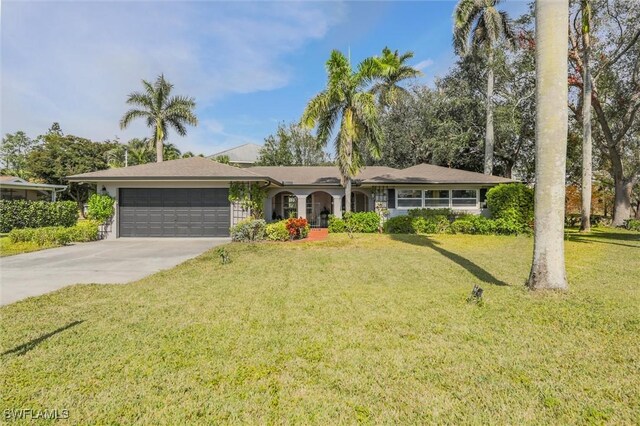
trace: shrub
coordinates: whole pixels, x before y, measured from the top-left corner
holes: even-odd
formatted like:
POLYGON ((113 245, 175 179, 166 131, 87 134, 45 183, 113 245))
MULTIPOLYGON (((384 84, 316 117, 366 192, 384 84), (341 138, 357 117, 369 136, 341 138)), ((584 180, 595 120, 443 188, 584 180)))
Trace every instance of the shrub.
POLYGON ((489 219, 479 215, 466 215, 454 221, 451 225, 450 231, 453 233, 487 235, 496 233, 497 229, 496 225, 496 221, 489 219))
POLYGON ((103 224, 113 217, 115 211, 114 204, 114 200, 110 195, 92 194, 88 201, 87 210, 87 215, 89 219, 95 220, 103 224))
POLYGON ((627 219, 625 223, 625 228, 629 230, 636 231, 640 232, 640 219, 627 219))
POLYGON ((508 223, 509 228, 517 228, 532 227, 534 218, 534 193, 533 189, 523 184, 516 183, 510 184, 502 184, 492 188, 487 193, 487 204, 490 210, 493 219, 502 219, 508 223))
POLYGON ((257 219, 249 218, 241 221, 230 228, 230 232, 232 241, 243 242, 252 242, 264 240, 266 232, 266 222, 262 219, 257 219))
POLYGON ((266 235, 268 240, 275 241, 285 241, 289 240, 289 232, 286 226, 286 221, 282 220, 274 223, 266 224, 266 235))
POLYGON ((289 235, 290 239, 302 239, 307 237, 310 229, 310 226, 305 218, 290 218, 285 221, 285 225, 289 235))
POLYGON ((69 227, 75 225, 78 219, 78 213, 77 204, 72 201, 60 201, 56 202, 38 201, 14 200, 0 200, 0 232, 5 233, 14 229, 47 227, 58 226, 69 227))
POLYGON ((448 219, 452 220, 456 215, 451 208, 446 208, 435 209, 425 208, 417 208, 415 209, 410 209, 408 212, 408 216, 416 218, 419 217, 428 218, 444 216, 448 219))
POLYGON ((412 223, 414 218, 407 216, 403 216, 394 217, 387 220, 384 225, 384 230, 386 233, 399 234, 409 234, 416 233, 412 223))
POLYGON ((350 212, 344 214, 344 219, 347 229, 355 233, 373 233, 378 232, 380 224, 380 216, 375 212, 360 212, 354 213, 350 212))
POLYGON ((447 216, 441 215, 435 215, 433 216, 426 216, 428 217, 420 216, 414 217, 412 221, 412 226, 415 232, 416 233, 433 234, 446 232, 450 226, 450 222, 447 216))
POLYGON ((331 233, 342 233, 347 232, 347 228, 346 223, 343 219, 335 217, 334 215, 330 215, 329 217, 328 224, 328 231, 331 233))
POLYGON ((9 234, 9 238, 12 243, 25 242, 33 242, 41 246, 48 245, 65 245, 71 242, 85 242, 98 240, 99 236, 98 223, 93 221, 84 221, 77 225, 70 227, 48 227, 34 228, 14 229, 9 234))

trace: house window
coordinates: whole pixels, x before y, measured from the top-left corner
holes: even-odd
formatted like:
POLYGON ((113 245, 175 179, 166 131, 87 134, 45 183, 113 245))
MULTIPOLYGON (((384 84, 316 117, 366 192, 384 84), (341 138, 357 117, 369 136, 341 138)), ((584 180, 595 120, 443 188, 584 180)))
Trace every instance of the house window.
POLYGON ((283 218, 297 217, 297 197, 294 195, 290 195, 286 194, 288 195, 283 195, 283 218))
POLYGON ((452 190, 452 207, 475 207, 477 204, 477 190, 452 190))
POLYGON ((449 190, 424 190, 424 207, 429 208, 445 208, 449 207, 449 190))
POLYGON ((397 192, 397 208, 417 208, 422 207, 422 190, 403 189, 399 189, 397 192))

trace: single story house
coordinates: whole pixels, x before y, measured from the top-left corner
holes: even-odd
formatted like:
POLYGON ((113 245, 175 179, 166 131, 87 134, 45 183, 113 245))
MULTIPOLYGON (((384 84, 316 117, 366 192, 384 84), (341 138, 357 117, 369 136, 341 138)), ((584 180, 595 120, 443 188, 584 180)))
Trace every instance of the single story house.
POLYGON ((65 190, 68 186, 64 185, 59 185, 39 183, 32 183, 15 176, 0 176, 0 199, 7 200, 21 200, 38 201, 42 200, 51 201, 56 201, 57 193, 65 190))
MULTIPOLYGON (((266 167, 239 168, 219 163, 203 157, 202 156, 92 172, 67 177, 70 182, 96 183, 98 192, 111 194, 116 201, 116 213, 107 237, 200 237, 229 236, 229 227, 251 214, 228 200, 230 186, 234 182, 260 184, 268 193, 264 205, 265 220, 270 221, 293 216, 306 218, 313 227, 324 227, 329 213, 341 218, 344 209, 344 190, 337 167, 326 166, 266 167)), ((412 208, 447 208, 479 214, 483 212, 486 190, 498 184, 514 182, 505 178, 426 164, 421 164, 405 169, 373 166, 365 168, 352 181, 351 211, 375 211, 390 217, 405 214, 412 208)))

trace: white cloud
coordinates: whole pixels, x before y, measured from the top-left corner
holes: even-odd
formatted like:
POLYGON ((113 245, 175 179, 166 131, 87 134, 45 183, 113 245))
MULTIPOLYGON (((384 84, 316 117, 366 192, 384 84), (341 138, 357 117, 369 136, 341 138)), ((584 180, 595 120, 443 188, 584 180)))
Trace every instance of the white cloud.
MULTIPOLYGON (((153 79, 162 71, 176 87, 176 93, 196 96, 199 113, 224 96, 277 89, 289 83, 292 71, 285 61, 286 55, 325 35, 330 27, 340 21, 345 10, 339 3, 167 2, 113 2, 97 3, 83 2, 19 3, 3 3, 2 18, 2 133, 23 130, 32 136, 44 132, 54 120, 60 122, 64 131, 98 140, 119 136, 122 140, 150 133, 141 122, 124 131, 119 130, 118 121, 126 109, 125 100, 128 93, 140 89, 140 79, 153 79)), ((223 123, 208 120, 186 138, 173 140, 183 149, 204 152, 211 150, 210 138, 217 133, 230 141, 242 137, 224 134, 223 123)))
POLYGON ((435 63, 434 62, 431 58, 421 61, 413 66, 416 69, 421 71, 433 65, 435 63))

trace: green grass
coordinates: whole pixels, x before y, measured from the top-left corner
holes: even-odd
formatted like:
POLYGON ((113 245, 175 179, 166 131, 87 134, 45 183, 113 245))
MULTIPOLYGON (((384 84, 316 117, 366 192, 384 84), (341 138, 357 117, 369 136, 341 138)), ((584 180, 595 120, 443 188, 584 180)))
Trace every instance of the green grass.
POLYGON ((24 242, 12 243, 8 237, 0 237, 0 257, 2 257, 25 253, 42 250, 50 248, 57 247, 56 245, 47 245, 43 246, 38 244, 34 242, 24 242))
POLYGON ((212 424, 221 423, 342 423, 567 424, 638 424, 640 417, 640 236, 625 231, 599 230, 586 237, 571 231, 566 242, 570 292, 533 294, 523 288, 530 265, 533 239, 526 237, 443 235, 437 237, 370 235, 331 235, 327 241, 312 243, 229 244, 232 263, 222 266, 214 250, 181 265, 129 285, 81 285, 0 308, 2 335, 2 408, 69 409, 70 423, 212 424), (485 305, 468 304, 465 300, 475 283, 485 288, 485 305))

